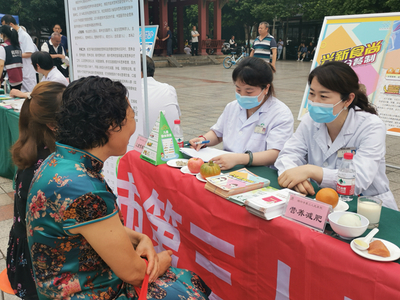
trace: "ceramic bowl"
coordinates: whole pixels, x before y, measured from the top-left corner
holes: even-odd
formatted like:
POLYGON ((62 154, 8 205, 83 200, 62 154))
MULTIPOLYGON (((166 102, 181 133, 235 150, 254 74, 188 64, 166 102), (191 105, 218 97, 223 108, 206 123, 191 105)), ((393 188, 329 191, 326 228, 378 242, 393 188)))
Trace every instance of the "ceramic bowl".
POLYGON ((361 215, 355 213, 349 212, 343 211, 345 212, 334 212, 328 215, 330 225, 335 232, 341 237, 345 239, 352 239, 356 237, 361 236, 366 230, 369 224, 369 220, 365 217, 361 215), (361 226, 355 227, 357 226, 347 226, 339 224, 337 222, 343 214, 354 214, 360 216, 361 220, 361 226))

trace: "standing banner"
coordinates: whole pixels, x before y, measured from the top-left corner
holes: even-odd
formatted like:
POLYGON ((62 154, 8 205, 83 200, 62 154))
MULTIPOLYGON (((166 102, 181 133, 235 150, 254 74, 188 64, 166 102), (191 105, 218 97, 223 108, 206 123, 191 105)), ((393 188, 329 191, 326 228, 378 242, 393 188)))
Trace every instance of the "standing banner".
MULTIPOLYGON (((158 29, 159 25, 147 25, 149 26, 145 26, 145 51, 147 56, 152 57, 155 47, 158 29)), ((142 50, 143 46, 142 43, 141 28, 139 28, 140 44, 140 51, 142 54, 142 50)))
MULTIPOLYGON (((141 88, 139 29, 138 1, 131 0, 115 1, 92 0, 88 1, 76 0, 68 0, 67 6, 69 18, 70 46, 72 55, 73 73, 73 79, 94 75, 102 77, 107 77, 115 81, 119 81, 126 86, 129 92, 128 98, 132 107, 135 111, 136 131, 129 141, 128 151, 132 149, 139 134, 143 134, 144 126, 144 112, 141 88)), ((116 193, 116 165, 119 157, 111 157, 104 162, 104 174, 109 185, 116 193)))
MULTIPOLYGON (((329 61, 341 61, 350 65, 357 74, 361 83, 365 86, 369 100, 377 107, 379 115, 386 125, 388 134, 400 136, 400 12, 392 13, 325 17, 311 70, 329 61)), ((309 86, 307 85, 298 117, 299 120, 307 111, 307 101, 309 93, 309 86)))

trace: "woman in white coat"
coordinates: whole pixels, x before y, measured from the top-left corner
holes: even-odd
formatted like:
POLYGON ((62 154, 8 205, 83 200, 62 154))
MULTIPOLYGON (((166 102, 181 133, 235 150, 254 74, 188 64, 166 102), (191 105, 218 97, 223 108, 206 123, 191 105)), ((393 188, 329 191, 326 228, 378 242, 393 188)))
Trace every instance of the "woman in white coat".
POLYGON ((378 196, 386 207, 398 210, 394 197, 389 188, 389 182, 385 173, 385 157, 386 147, 385 143, 386 131, 385 125, 378 116, 374 107, 369 103, 366 94, 361 91, 357 75, 347 64, 340 62, 330 62, 314 69, 310 74, 308 80, 310 87, 308 106, 309 113, 305 115, 297 130, 281 151, 275 165, 279 174, 278 182, 281 186, 293 189, 301 193, 314 195, 315 192, 308 179, 314 180, 319 186, 336 189, 338 169, 343 159, 344 152, 356 152, 353 159, 356 170, 355 194, 378 196))
POLYGON ((253 165, 258 166, 267 165, 272 167, 280 151, 293 132, 293 116, 289 108, 275 97, 273 85, 273 72, 270 65, 261 59, 253 57, 249 57, 242 60, 231 74, 235 87, 236 100, 228 103, 218 120, 204 136, 194 138, 189 141, 193 148, 198 150, 203 146, 194 144, 205 140, 210 140, 208 146, 212 146, 223 142, 224 150, 234 153, 220 155, 212 159, 224 170, 230 169, 239 164, 249 166, 253 165))

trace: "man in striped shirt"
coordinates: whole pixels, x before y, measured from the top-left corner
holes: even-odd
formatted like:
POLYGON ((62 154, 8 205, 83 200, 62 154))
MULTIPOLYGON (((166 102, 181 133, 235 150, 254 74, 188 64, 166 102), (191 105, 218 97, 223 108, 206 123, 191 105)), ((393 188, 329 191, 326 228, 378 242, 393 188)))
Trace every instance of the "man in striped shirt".
POLYGON ((266 22, 261 22, 258 28, 259 36, 255 39, 250 56, 261 58, 270 63, 275 69, 275 65, 277 52, 277 45, 275 40, 273 36, 269 34, 269 24, 266 22))

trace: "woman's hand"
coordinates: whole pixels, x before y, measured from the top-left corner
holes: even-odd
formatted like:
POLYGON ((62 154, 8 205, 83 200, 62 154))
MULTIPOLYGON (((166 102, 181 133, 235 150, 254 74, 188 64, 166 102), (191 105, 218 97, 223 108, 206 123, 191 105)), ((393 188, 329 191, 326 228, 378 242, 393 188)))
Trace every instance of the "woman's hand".
POLYGON ((315 193, 315 191, 311 183, 307 180, 304 181, 298 184, 293 188, 295 191, 305 195, 309 195, 307 194, 314 195, 315 193))
POLYGON ((10 94, 11 97, 19 97, 24 98, 29 96, 30 94, 29 92, 25 92, 25 93, 17 89, 11 89, 10 94))
POLYGON ((322 180, 323 176, 323 168, 313 165, 305 165, 297 167, 284 171, 278 178, 278 182, 280 186, 289 188, 290 189, 294 189, 300 193, 315 194, 315 192, 310 182, 308 182, 308 179, 314 179, 319 185, 322 180))
POLYGON ((154 248, 151 240, 148 236, 144 235, 143 236, 140 240, 136 248, 136 252, 137 252, 139 256, 144 257, 147 259, 148 263, 147 270, 146 268, 146 273, 150 275, 149 278, 149 282, 152 282, 156 280, 158 276, 160 268, 159 259, 159 257, 156 252, 154 248))
POLYGON ((310 177, 308 173, 307 166, 306 164, 305 166, 301 166, 289 169, 283 172, 278 178, 278 182, 280 186, 290 188, 288 189, 293 189, 296 185, 305 181, 309 179, 310 177))
POLYGON ((191 148, 196 149, 194 150, 199 151, 203 145, 204 144, 200 144, 196 145, 195 143, 197 142, 201 142, 205 140, 203 137, 198 137, 191 139, 189 142, 191 146, 191 148))
POLYGON ((159 267, 159 272, 157 278, 163 275, 171 265, 172 258, 171 257, 171 256, 173 252, 171 250, 168 250, 158 253, 159 267))
POLYGON ((221 170, 228 170, 239 164, 243 164, 245 165, 248 163, 249 157, 247 154, 235 153, 231 153, 233 154, 224 154, 213 158, 212 161, 220 166, 221 170))

